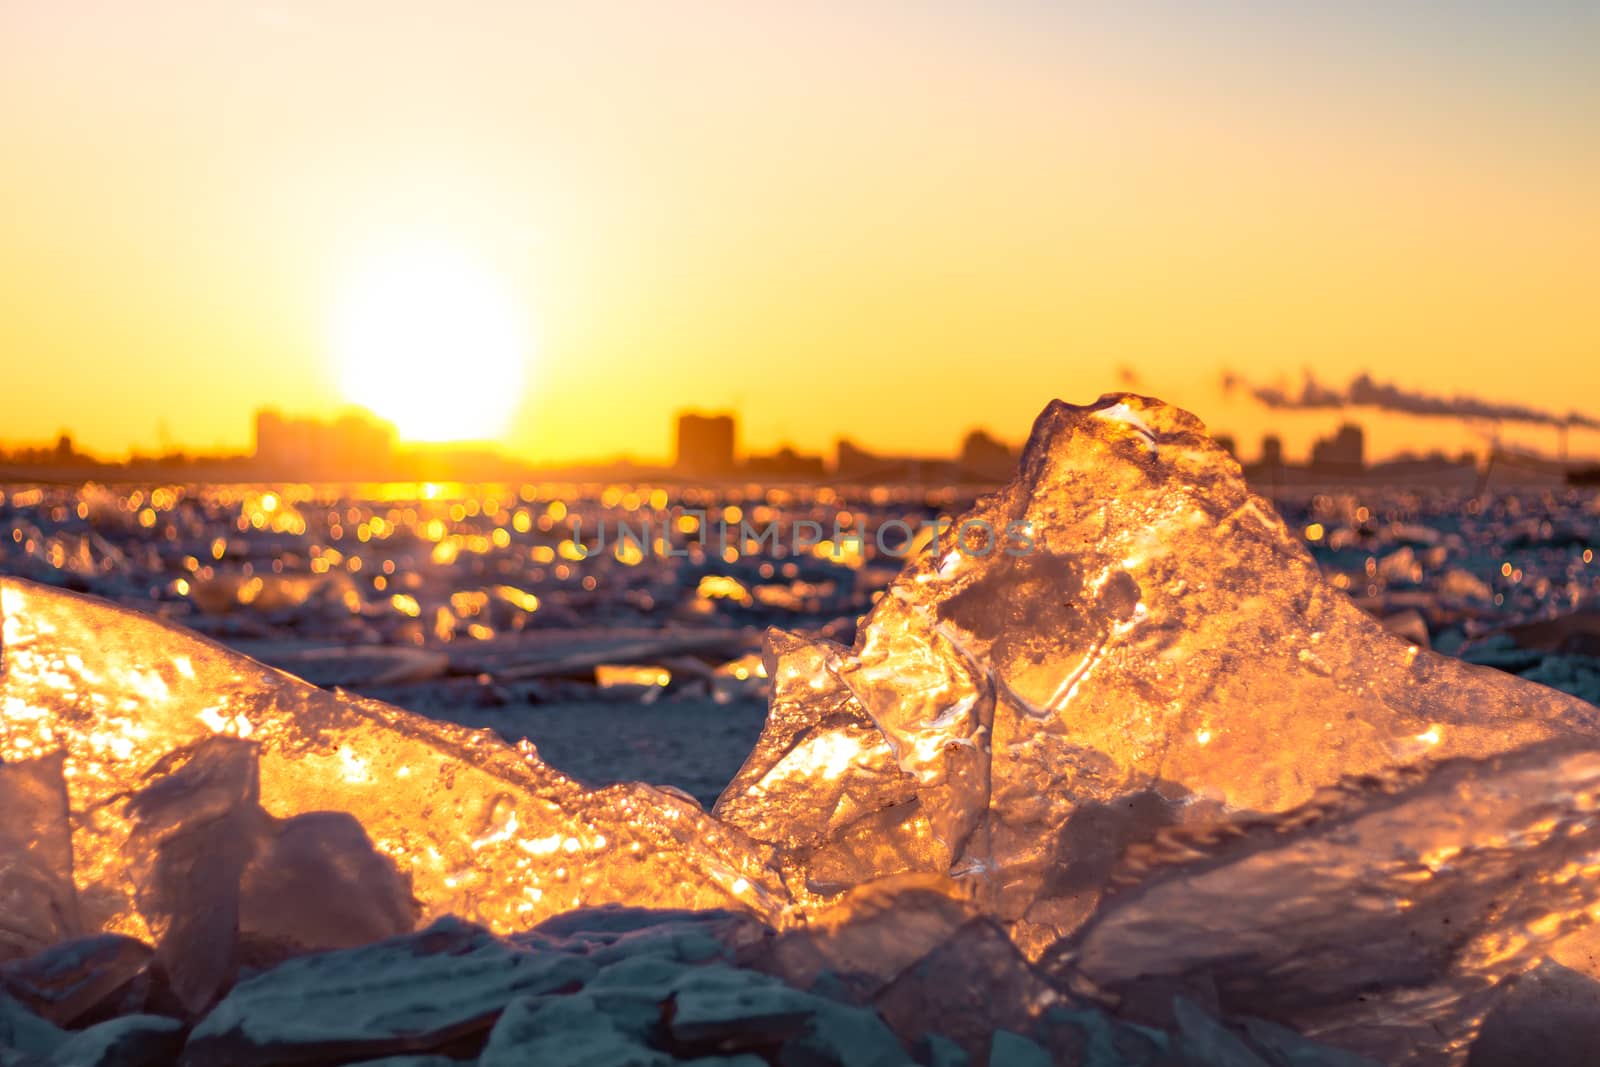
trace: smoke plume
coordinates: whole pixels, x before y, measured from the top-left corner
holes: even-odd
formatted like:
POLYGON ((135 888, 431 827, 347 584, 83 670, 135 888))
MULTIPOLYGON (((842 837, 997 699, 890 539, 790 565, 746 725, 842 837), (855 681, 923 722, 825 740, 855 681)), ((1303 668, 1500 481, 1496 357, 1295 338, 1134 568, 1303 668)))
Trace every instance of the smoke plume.
POLYGON ((1509 422, 1537 425, 1600 429, 1600 419, 1574 411, 1564 414, 1521 405, 1498 403, 1480 398, 1460 395, 1447 397, 1403 388, 1394 384, 1378 382, 1366 373, 1358 375, 1343 389, 1322 384, 1308 374, 1298 394, 1276 387, 1254 384, 1230 372, 1223 375, 1223 388, 1228 393, 1241 388, 1261 403, 1273 409, 1294 410, 1364 407, 1418 416, 1509 422))

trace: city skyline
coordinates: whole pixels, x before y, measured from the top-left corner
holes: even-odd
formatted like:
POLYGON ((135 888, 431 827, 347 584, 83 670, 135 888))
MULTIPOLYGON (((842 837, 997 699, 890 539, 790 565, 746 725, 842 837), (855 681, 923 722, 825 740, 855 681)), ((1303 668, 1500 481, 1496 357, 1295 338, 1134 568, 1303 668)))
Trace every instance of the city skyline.
MULTIPOLYGON (((532 469, 557 469, 614 464, 682 468, 682 418, 702 415, 734 419, 739 445, 731 451, 742 460, 775 461, 778 469, 792 468, 795 460, 826 456, 831 466, 841 446, 863 448, 869 453, 946 458, 960 454, 963 438, 979 433, 1015 451, 1027 437, 1027 427, 1007 429, 973 423, 951 429, 944 443, 918 450, 898 449, 869 435, 872 427, 844 427, 815 447, 803 447, 791 438, 750 438, 742 411, 701 406, 662 414, 655 427, 639 436, 641 443, 657 437, 665 443, 608 454, 574 455, 562 462, 541 463, 492 441, 472 440, 428 442, 403 438, 393 423, 357 405, 345 405, 326 415, 295 408, 257 407, 243 430, 243 444, 206 447, 180 446, 169 442, 157 448, 107 452, 84 447, 74 428, 66 425, 44 438, 29 440, 0 437, 0 454, 23 452, 45 455, 68 441, 79 455, 112 464, 171 456, 222 458, 259 455, 263 417, 330 427, 353 418, 384 427, 391 448, 408 449, 416 454, 494 454, 532 469)), ((1554 414, 1533 409, 1508 409, 1512 417, 1498 421, 1437 413, 1425 416, 1361 403, 1285 401, 1260 405, 1267 416, 1256 434, 1239 434, 1224 424, 1208 423, 1208 431, 1229 443, 1243 463, 1264 460, 1269 452, 1295 463, 1312 463, 1319 449, 1344 427, 1355 426, 1362 433, 1364 454, 1372 462, 1432 455, 1485 455, 1502 448, 1559 461, 1593 462, 1600 454, 1600 434, 1593 433, 1593 416, 1572 411, 1570 425, 1562 425, 1554 414), (1423 433, 1385 433, 1396 422, 1422 426, 1423 433)), ((1459 395, 1447 402, 1485 410, 1493 401, 1459 395)), ((1221 384, 1221 395, 1231 398, 1245 389, 1231 379, 1221 384)), ((1306 392, 1326 388, 1307 381, 1306 392)))
MULTIPOLYGON (((286 479, 290 481, 501 481, 546 475, 645 477, 715 482, 738 481, 794 482, 999 484, 1012 476, 1024 441, 1003 440, 984 427, 972 427, 954 442, 955 448, 913 453, 885 451, 859 436, 839 435, 825 451, 807 453, 787 443, 763 450, 742 440, 738 412, 680 411, 672 417, 673 447, 669 457, 596 457, 562 466, 539 466, 477 442, 416 443, 400 440, 392 423, 355 408, 326 420, 265 407, 254 414, 252 446, 236 452, 172 452, 117 460, 80 451, 67 431, 51 443, 18 448, 0 440, 0 471, 27 480, 28 472, 92 478, 94 470, 148 478, 286 479)), ((1302 452, 1285 448, 1282 434, 1269 429, 1257 442, 1241 442, 1229 433, 1215 433, 1216 441, 1240 462, 1249 477, 1278 481, 1278 474, 1297 471, 1337 480, 1346 476, 1397 475, 1409 483, 1422 469, 1487 471, 1501 461, 1529 461, 1536 476, 1586 475, 1596 467, 1588 457, 1507 448, 1498 438, 1483 450, 1431 448, 1377 456, 1368 451, 1366 426, 1345 417, 1302 452)))

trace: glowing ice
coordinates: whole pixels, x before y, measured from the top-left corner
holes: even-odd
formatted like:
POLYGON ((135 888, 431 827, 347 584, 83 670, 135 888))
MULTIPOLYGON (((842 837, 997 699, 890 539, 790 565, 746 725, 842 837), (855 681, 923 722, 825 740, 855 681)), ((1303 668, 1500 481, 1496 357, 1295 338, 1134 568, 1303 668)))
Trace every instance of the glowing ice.
POLYGON ((870 879, 927 868, 928 830, 917 799, 916 782, 895 765, 891 750, 874 724, 835 673, 826 645, 774 629, 766 638, 766 669, 775 689, 767 725, 759 742, 714 808, 715 814, 759 840, 778 846, 791 885, 800 891, 829 894, 870 879))
MULTIPOLYGON (((1487 756, 1559 735, 1595 737, 1600 711, 1578 700, 1418 649, 1393 636, 1322 579, 1310 557, 1267 504, 1247 489, 1237 464, 1187 412, 1148 398, 1122 394, 1082 408, 1055 401, 1039 416, 1014 481, 951 525, 939 546, 910 564, 861 624, 854 647, 777 645, 778 671, 802 655, 813 685, 777 683, 770 727, 755 756, 770 761, 803 726, 832 733, 807 743, 833 761, 854 745, 854 765, 879 767, 878 740, 853 725, 834 725, 841 705, 868 716, 915 787, 916 811, 926 823, 907 866, 976 880, 984 900, 1031 956, 1072 930, 1092 909, 1110 863, 1128 845, 1169 824, 1292 808, 1346 776, 1448 756, 1487 756), (1028 544, 985 542, 984 529, 1026 531, 1028 544)), ((793 769, 778 783, 752 788, 746 773, 717 809, 764 840, 793 849, 745 814, 760 808, 763 789, 795 794, 793 769)), ((856 881, 884 872, 876 855, 858 865, 856 881)), ((806 787, 830 809, 830 785, 814 781, 806 787)), ((850 880, 835 865, 813 882, 850 880)))
POLYGON ((1390 1064, 1440 1062, 1464 1054, 1501 978, 1531 968, 1559 937, 1585 925, 1600 892, 1600 751, 1555 741, 1484 761, 1464 759, 1346 784, 1296 812, 1165 842, 1120 873, 1130 887, 1111 894, 1074 940, 1051 953, 1056 974, 1113 1002, 1129 991, 1162 979, 1208 983, 1227 1014, 1265 1017, 1390 1064))
POLYGON ((28 955, 81 932, 75 889, 72 880, 72 851, 69 807, 62 774, 63 758, 58 754, 25 762, 0 764, 0 902, 0 961, 28 955))
POLYGON ((356 818, 376 847, 409 878, 426 918, 449 913, 509 932, 578 906, 615 902, 694 908, 735 907, 774 919, 788 896, 761 847, 680 797, 637 784, 592 791, 541 763, 530 745, 512 749, 491 735, 429 720, 376 702, 325 692, 174 627, 101 601, 2 577, 4 628, 0 761, 25 761, 60 748, 73 813, 84 813, 72 835, 73 867, 85 927, 149 938, 149 925, 123 857, 134 825, 125 800, 147 784, 146 774, 168 753, 219 734, 259 745, 260 805, 280 820, 308 812, 348 812, 356 818))

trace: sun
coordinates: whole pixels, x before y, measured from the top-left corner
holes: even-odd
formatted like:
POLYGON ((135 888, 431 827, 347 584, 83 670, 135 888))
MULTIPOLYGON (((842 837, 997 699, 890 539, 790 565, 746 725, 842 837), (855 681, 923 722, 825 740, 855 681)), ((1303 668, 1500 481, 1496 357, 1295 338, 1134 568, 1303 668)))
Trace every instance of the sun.
POLYGON ((527 361, 527 344, 516 301, 495 274, 453 248, 411 248, 371 262, 355 273, 334 304, 329 341, 341 391, 346 399, 393 423, 402 438, 422 442, 491 440, 502 435, 521 397, 527 361))

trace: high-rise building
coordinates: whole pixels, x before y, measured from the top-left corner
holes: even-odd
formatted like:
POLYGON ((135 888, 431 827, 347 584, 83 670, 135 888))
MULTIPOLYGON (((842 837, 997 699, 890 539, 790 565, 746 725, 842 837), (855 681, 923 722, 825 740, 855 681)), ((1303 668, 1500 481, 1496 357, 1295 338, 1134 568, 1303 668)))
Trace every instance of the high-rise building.
POLYGON ((1316 469, 1333 472, 1358 472, 1364 468, 1364 434, 1361 426, 1346 422, 1332 437, 1319 439, 1314 443, 1311 458, 1311 466, 1316 469))
POLYGON ((732 474, 735 470, 735 451, 736 423, 734 417, 726 414, 704 415, 692 413, 678 415, 675 468, 682 473, 704 476, 718 476, 732 474))

